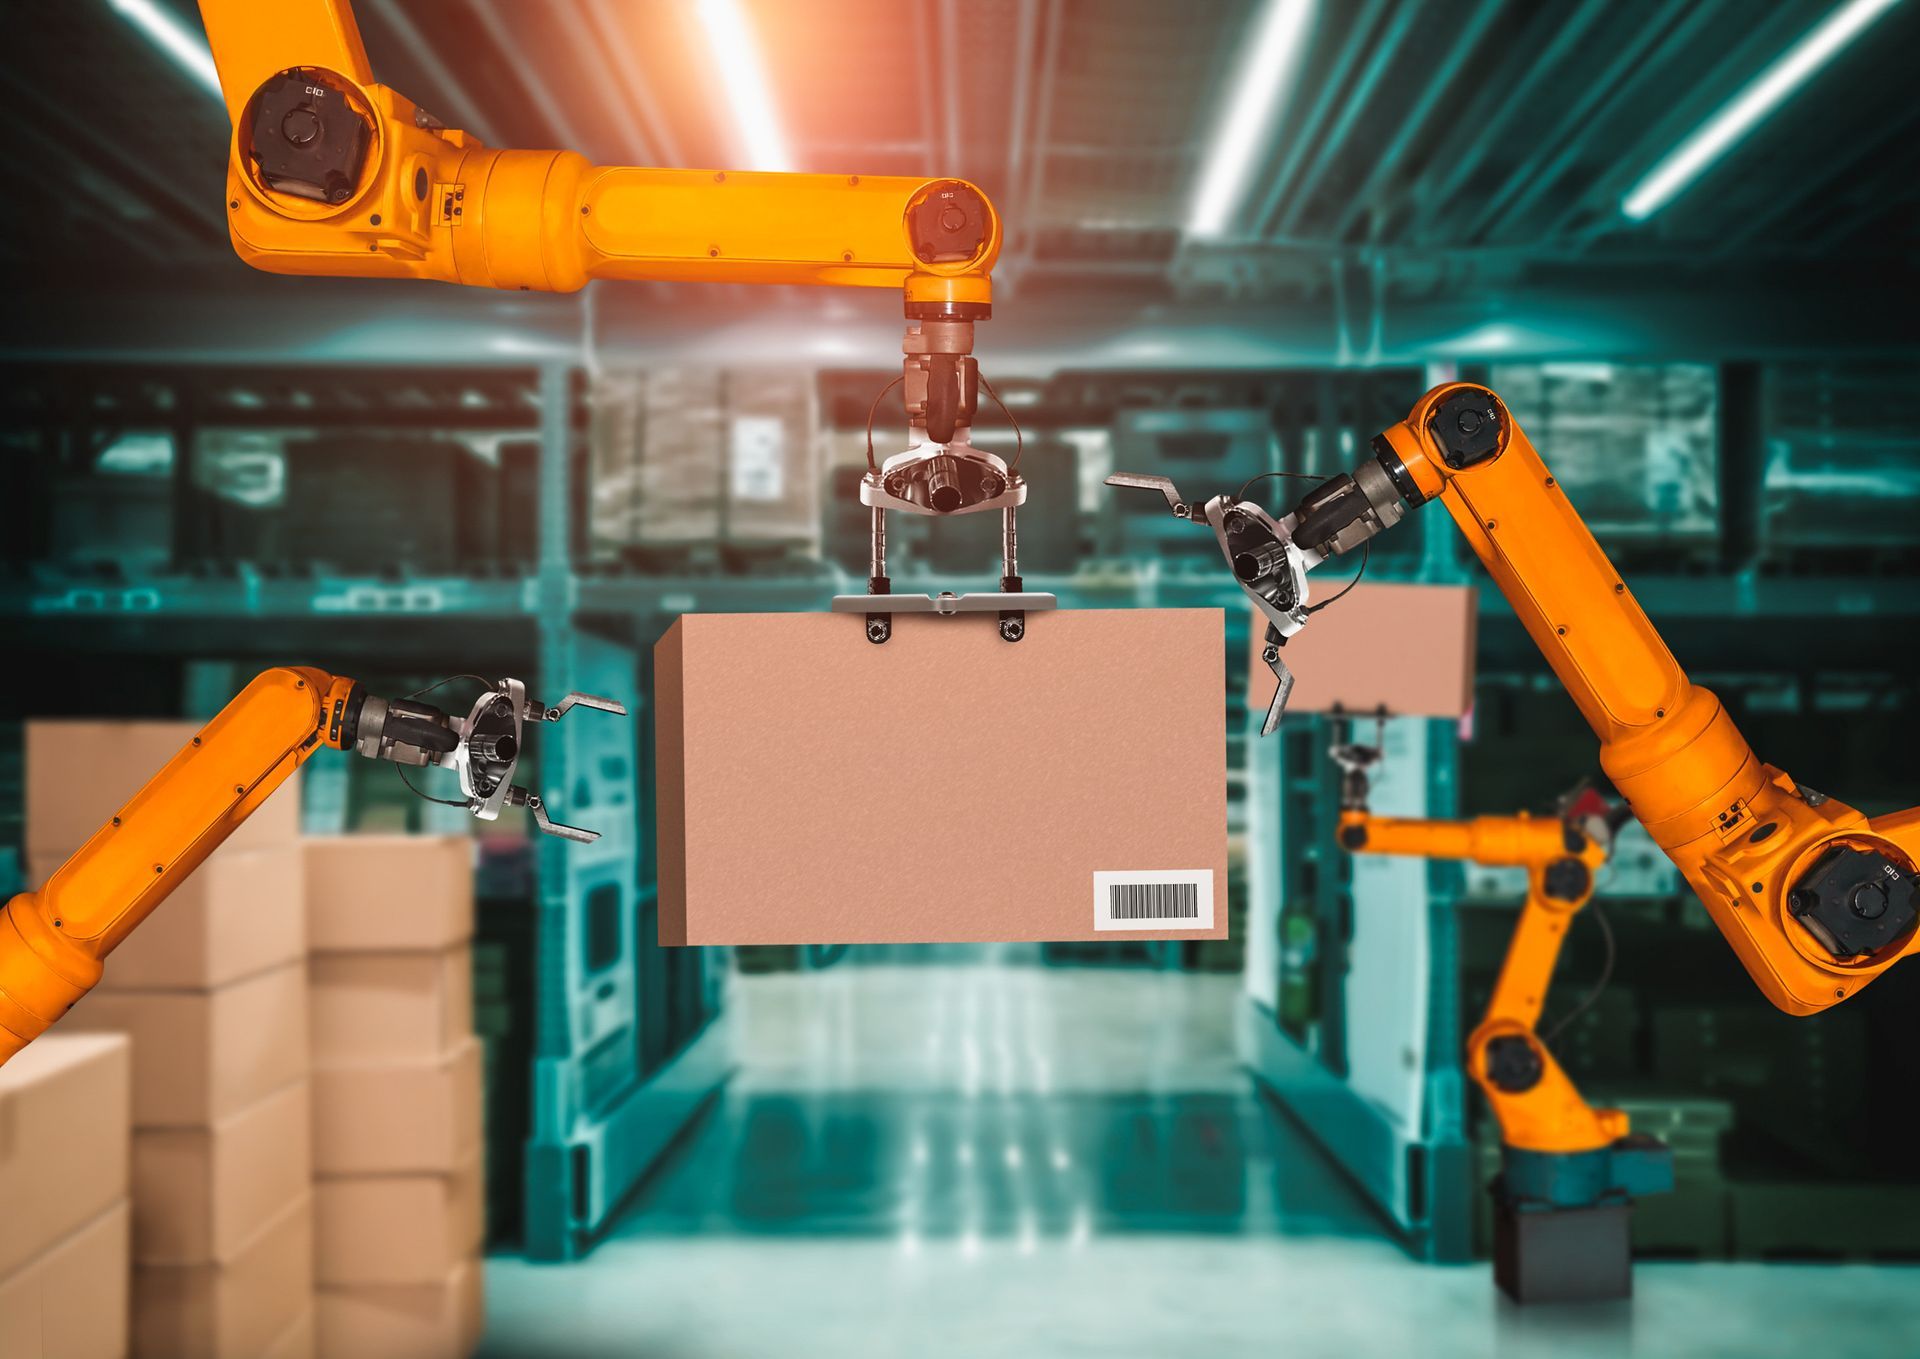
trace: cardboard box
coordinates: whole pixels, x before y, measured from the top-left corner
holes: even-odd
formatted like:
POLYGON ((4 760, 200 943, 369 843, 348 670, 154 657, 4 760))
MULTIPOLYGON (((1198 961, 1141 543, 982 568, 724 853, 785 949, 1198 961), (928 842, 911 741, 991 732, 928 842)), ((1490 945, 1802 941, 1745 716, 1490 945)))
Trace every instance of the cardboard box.
POLYGON ((463 1262, 431 1284, 367 1286, 320 1290, 317 1297, 318 1347, 322 1359, 464 1359, 477 1347, 484 1322, 484 1265, 478 1259, 463 1262))
POLYGON ((859 614, 684 615, 655 646, 660 943, 672 945, 1216 938, 1227 935, 1224 643, 1222 611, 1129 609, 1035 613, 1022 642, 1004 642, 991 614, 968 617, 897 616, 887 645, 869 644, 859 614), (1131 887, 1177 885, 1191 916, 1114 910, 1113 873, 1140 876, 1131 887))
POLYGON ((135 1259, 144 1264, 193 1264, 230 1261, 291 1203, 308 1193, 311 1176, 311 1106, 308 1080, 302 1078, 214 1125, 194 1128, 142 1129, 134 1134, 133 1177, 135 1259))
POLYGON ((310 1032, 315 1063, 325 1066, 438 1058, 473 1034, 472 954, 469 945, 430 952, 315 954, 309 961, 310 1032))
MULTIPOLYGON (((73 853, 185 749, 202 726, 184 721, 68 720, 33 719, 25 723, 25 844, 35 859, 55 861, 73 853)), ((297 774, 278 789, 229 834, 226 844, 240 850, 290 845, 299 838, 300 804, 297 774)))
MULTIPOLYGON (((109 957, 98 990, 204 990, 214 988, 306 956, 306 920, 302 855, 296 843, 260 849, 236 848, 231 842, 212 853, 109 957)), ((27 862, 29 880, 40 885, 63 864, 65 855, 35 856, 27 862)))
POLYGON ((0 1359, 125 1359, 129 1329, 129 1206, 123 1198, 39 1257, 0 1281, 0 1359))
POLYGON ((309 947, 313 952, 439 950, 473 937, 473 840, 463 836, 427 836, 404 834, 360 835, 308 839, 305 843, 309 947))
POLYGON ((127 1197, 130 1148, 130 1048, 122 1035, 78 1035, 56 1030, 29 1044, 0 1069, 0 1278, 7 1278, 127 1197))
POLYGON ((448 1054, 434 1059, 375 1066, 321 1067, 314 1074, 313 1159, 318 1175, 452 1173, 467 1163, 482 1137, 482 1045, 470 1039, 448 1054))
POLYGON ((198 1127, 221 1122, 309 1072, 305 966, 295 962, 207 992, 169 991, 94 991, 82 999, 61 1022, 74 1031, 120 1031, 133 1036, 133 1123, 139 1127, 198 1127))
POLYGON ((262 1359, 314 1359, 317 1348, 317 1322, 315 1309, 311 1306, 266 1352, 262 1359))
MULTIPOLYGON (((1461 717, 1473 706, 1478 593, 1472 587, 1363 582, 1331 607, 1313 616, 1306 627, 1287 641, 1281 654, 1297 680, 1287 711, 1373 713, 1384 705, 1390 716, 1461 717)), ((1265 623, 1254 615, 1247 702, 1256 712, 1265 713, 1275 687, 1272 672, 1261 658, 1265 623)), ((1315 577, 1315 599, 1327 599, 1339 585, 1321 586, 1315 577)))
POLYGON ((252 1359, 271 1348, 312 1307, 313 1217, 311 1196, 306 1194, 288 1206, 228 1262, 187 1265, 138 1265, 133 1274, 133 1350, 138 1359, 252 1359))
POLYGON ((323 1286, 435 1282, 462 1261, 480 1253, 484 1235, 483 1158, 476 1152, 460 1170, 450 1174, 383 1176, 323 1177, 315 1183, 316 1279, 323 1286))
POLYGON ((310 1307, 268 1350, 262 1359, 313 1359, 317 1352, 317 1321, 316 1308, 310 1307))

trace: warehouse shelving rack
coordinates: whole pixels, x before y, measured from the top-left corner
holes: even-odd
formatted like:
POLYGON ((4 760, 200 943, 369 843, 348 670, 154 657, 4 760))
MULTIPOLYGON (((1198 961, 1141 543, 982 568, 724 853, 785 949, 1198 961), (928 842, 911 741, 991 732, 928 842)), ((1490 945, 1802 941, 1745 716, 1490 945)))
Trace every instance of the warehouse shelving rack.
MULTIPOLYGON (((628 693, 637 729, 645 731, 649 647, 682 612, 810 610, 854 586, 835 568, 760 577, 604 573, 582 562, 576 447, 583 425, 572 361, 444 370, 502 385, 490 412, 427 402, 431 422, 498 429, 503 418, 539 446, 534 562, 481 575, 278 573, 235 564, 216 573, 182 567, 124 580, 34 566, 0 570, 0 625, 11 654, 109 657, 226 655, 270 662, 297 659, 346 667, 470 665, 520 673, 548 690, 578 684, 628 693)), ((555 841, 540 845, 536 911, 540 958, 532 1087, 534 1133, 526 1166, 527 1250, 537 1259, 564 1259, 586 1250, 655 1159, 725 1078, 730 1064, 725 1008, 672 1051, 580 1020, 581 1013, 625 1012, 639 1027, 649 998, 611 977, 595 942, 594 892, 623 883, 619 975, 637 979, 638 928, 653 891, 644 736, 633 766, 585 793, 595 803, 630 802, 634 835, 610 864, 555 841)), ((1434 989, 1427 1033, 1428 1121, 1415 1131, 1387 1125, 1326 1058, 1287 1036, 1271 1010, 1249 997, 1241 1015, 1242 1050, 1251 1069, 1342 1163, 1425 1255, 1458 1259, 1466 1251, 1471 1154, 1459 1125, 1462 1106, 1451 881, 1432 882, 1428 934, 1434 989)), ((1867 624, 1920 618, 1920 601, 1905 576, 1793 576, 1739 568, 1719 575, 1634 576, 1636 593, 1651 614, 1721 660, 1777 648, 1778 629, 1789 627, 1803 652, 1856 641, 1867 624)), ((121 382, 145 375, 212 385, 243 379, 268 391, 266 408, 201 397, 181 409, 108 411, 121 428, 152 420, 189 432, 198 422, 378 424, 378 388, 407 410, 409 383, 430 370, 266 363, 159 369, 101 364, 93 378, 121 382), (276 409, 266 378, 335 389, 276 409)), ((1029 580, 1070 607, 1244 607, 1239 590, 1205 563, 1151 562, 1029 580)), ((1432 512, 1420 520, 1421 549, 1381 573, 1444 582, 1462 577, 1449 523, 1432 512)), ((1497 593, 1480 591, 1482 668, 1531 662, 1531 646, 1497 593)), ((561 816, 601 825, 591 809, 572 807, 584 758, 564 740, 548 743, 541 774, 561 816)), ((7 410, 16 431, 38 421, 101 424, 84 393, 43 383, 64 401, 36 414, 7 410)), ((1307 843, 1310 792, 1301 784, 1283 798, 1300 827, 1249 836, 1255 853, 1307 843)), ((1432 814, 1445 814, 1458 790, 1443 761, 1433 763, 1432 814)), ((1755 507, 1735 506, 1727 552, 1738 553, 1755 507)), ((1261 761, 1281 759, 1281 743, 1248 739, 1261 761)), ((1338 984, 1338 950, 1319 961, 1327 989, 1338 984)), ((21 364, 9 380, 31 386, 46 376, 21 364)), ((176 515, 193 514, 188 488, 176 485, 176 515)), ((14 512, 31 513, 31 479, 14 512)))

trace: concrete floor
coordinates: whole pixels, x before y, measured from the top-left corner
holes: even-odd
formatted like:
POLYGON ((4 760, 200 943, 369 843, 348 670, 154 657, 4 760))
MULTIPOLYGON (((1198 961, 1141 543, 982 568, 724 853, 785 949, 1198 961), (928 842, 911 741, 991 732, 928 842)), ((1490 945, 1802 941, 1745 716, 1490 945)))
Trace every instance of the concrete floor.
POLYGON ((487 1357, 625 1356, 1100 1355, 1726 1356, 1920 1354, 1920 1271, 1858 1266, 1642 1264, 1631 1304, 1523 1312, 1497 1298, 1484 1265, 1437 1268, 1410 1261, 1318 1151, 1250 1085, 1233 1060, 1229 1022, 1238 978, 1140 971, 1039 969, 1027 951, 1006 948, 969 963, 842 965, 823 973, 740 978, 733 1001, 742 1068, 590 1258, 565 1267, 489 1261, 487 1357))

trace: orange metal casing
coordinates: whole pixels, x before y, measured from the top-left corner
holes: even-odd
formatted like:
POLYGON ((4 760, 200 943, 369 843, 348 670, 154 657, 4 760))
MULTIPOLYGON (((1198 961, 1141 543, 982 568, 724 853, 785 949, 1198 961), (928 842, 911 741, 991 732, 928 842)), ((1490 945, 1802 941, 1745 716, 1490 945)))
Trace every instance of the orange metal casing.
POLYGON ((1455 391, 1487 389, 1455 382, 1437 387, 1384 436, 1423 495, 1440 499, 1597 735, 1602 767, 1652 837, 1677 865, 1747 970, 1771 1002, 1786 1012, 1807 1015, 1847 998, 1901 957, 1920 950, 1920 932, 1864 959, 1836 960, 1790 915, 1786 899, 1789 885, 1838 838, 1878 849, 1911 868, 1920 852, 1920 808, 1870 821, 1853 807, 1802 791, 1788 775, 1758 760, 1714 694, 1690 681, 1523 432, 1502 409, 1502 442, 1496 457, 1457 469, 1448 467, 1428 426, 1434 409, 1455 391))
POLYGON ((1623 1111, 1590 1107, 1535 1031, 1570 921, 1591 897, 1593 878, 1608 857, 1604 847, 1587 835, 1577 852, 1569 847, 1562 821, 1521 815, 1449 821, 1376 817, 1362 811, 1345 811, 1340 818, 1341 842, 1354 852, 1468 861, 1491 866, 1526 867, 1530 884, 1487 1012, 1467 1042, 1469 1071, 1495 1111, 1506 1145, 1541 1152, 1580 1152, 1605 1147, 1631 1131, 1623 1111), (1542 1064, 1540 1080, 1523 1092, 1504 1091, 1489 1078, 1485 1059, 1489 1042, 1508 1035, 1526 1041, 1542 1064), (1588 869, 1586 889, 1574 899, 1559 899, 1546 892, 1546 872, 1551 863, 1572 857, 1588 869))
POLYGON ((0 912, 0 1065, 53 1023, 100 980, 104 958, 318 748, 341 745, 339 730, 328 722, 353 683, 314 669, 280 668, 261 673, 39 888, 13 897, 0 912))
POLYGON ((919 260, 906 227, 909 209, 948 179, 594 166, 575 151, 491 149, 462 131, 433 126, 406 97, 375 83, 346 0, 263 5, 256 0, 200 0, 234 131, 230 145, 227 204, 234 248, 254 268, 292 274, 431 279, 505 289, 572 291, 597 278, 901 288, 908 302, 991 303, 990 272, 1002 245, 1002 226, 988 199, 986 237, 971 260, 919 260), (376 129, 358 194, 337 207, 272 192, 255 180, 246 149, 248 103, 266 78, 294 68, 324 70, 351 92, 376 129))

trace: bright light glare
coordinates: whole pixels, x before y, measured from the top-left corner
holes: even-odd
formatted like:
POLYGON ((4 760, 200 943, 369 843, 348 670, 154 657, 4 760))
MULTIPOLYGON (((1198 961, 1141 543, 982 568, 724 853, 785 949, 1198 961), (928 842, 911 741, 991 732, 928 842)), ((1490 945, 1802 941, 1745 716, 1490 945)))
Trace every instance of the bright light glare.
POLYGON ((159 49, 217 98, 221 95, 217 72, 210 50, 201 36, 183 25, 175 16, 153 0, 107 0, 112 8, 136 27, 159 49))
POLYGON ((1258 152, 1288 84, 1296 57, 1303 46, 1313 0, 1269 0, 1216 132, 1210 156, 1203 170, 1187 228, 1194 237, 1217 237, 1223 234, 1243 195, 1258 152))
POLYGON ((1622 212, 1633 221, 1645 220, 1669 202, 1847 44, 1900 0, 1851 0, 1832 13, 1673 150, 1623 198, 1622 212))
POLYGON ((737 0, 698 0, 697 9, 720 78, 719 92, 731 107, 746 154, 748 170, 785 171, 793 169, 789 153, 775 116, 769 83, 752 32, 737 0))

